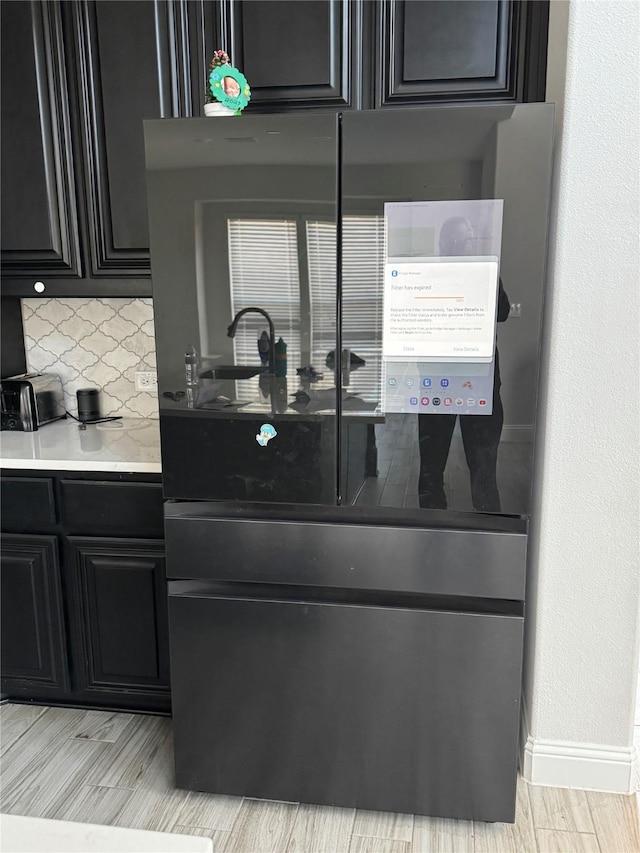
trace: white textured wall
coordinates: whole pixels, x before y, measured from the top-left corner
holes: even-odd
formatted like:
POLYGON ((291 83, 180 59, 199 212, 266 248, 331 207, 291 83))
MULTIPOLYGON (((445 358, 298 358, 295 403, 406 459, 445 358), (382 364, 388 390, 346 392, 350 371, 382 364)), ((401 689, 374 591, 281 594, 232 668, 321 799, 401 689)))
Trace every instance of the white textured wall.
POLYGON ((566 4, 552 0, 547 99, 563 105, 556 152, 537 453, 533 518, 525 688, 525 703, 531 739, 627 748, 631 744, 639 630, 640 566, 638 537, 639 501, 638 359, 639 321, 638 207, 639 23, 640 4, 635 0, 571 0, 566 21, 566 4))

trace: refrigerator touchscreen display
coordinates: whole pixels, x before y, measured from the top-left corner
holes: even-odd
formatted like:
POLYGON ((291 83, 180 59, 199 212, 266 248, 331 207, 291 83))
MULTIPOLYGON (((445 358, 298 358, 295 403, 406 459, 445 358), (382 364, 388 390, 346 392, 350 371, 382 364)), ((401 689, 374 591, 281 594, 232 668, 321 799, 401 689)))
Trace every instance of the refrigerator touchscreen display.
POLYGON ((437 414, 448 410, 463 414, 492 415, 493 384, 503 201, 493 199, 471 200, 388 203, 384 205, 387 249, 384 274, 381 400, 382 411, 390 413, 416 412, 437 414))

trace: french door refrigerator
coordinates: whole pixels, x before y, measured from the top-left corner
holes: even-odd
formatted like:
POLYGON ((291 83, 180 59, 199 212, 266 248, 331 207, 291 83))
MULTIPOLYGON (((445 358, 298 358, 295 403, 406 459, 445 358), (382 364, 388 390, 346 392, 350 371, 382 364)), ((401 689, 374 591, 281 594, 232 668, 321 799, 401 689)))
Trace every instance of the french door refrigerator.
POLYGON ((245 115, 226 122, 210 119, 148 121, 145 127, 167 552, 176 780, 178 787, 233 795, 469 819, 510 821, 514 818, 525 597, 525 571, 551 165, 553 105, 529 104, 334 113, 245 115))

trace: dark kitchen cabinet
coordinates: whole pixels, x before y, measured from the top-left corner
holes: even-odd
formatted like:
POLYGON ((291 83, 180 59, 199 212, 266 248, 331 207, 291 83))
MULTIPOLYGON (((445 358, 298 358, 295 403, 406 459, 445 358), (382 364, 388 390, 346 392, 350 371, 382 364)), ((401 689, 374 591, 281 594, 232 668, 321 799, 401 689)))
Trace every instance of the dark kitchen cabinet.
POLYGON ((1 149, 2 217, 1 231, 3 276, 29 276, 32 280, 51 276, 78 278, 82 273, 79 228, 75 184, 75 163, 71 137, 69 84, 60 4, 3 2, 1 7, 2 87, 2 145, 1 149))
POLYGON ((83 0, 61 4, 52 2, 2 3, 3 150, 2 159, 3 197, 2 253, 4 295, 27 296, 149 296, 151 292, 142 123, 143 119, 190 115, 190 73, 183 59, 188 47, 181 37, 179 5, 158 0, 131 0, 126 3, 83 0), (41 281, 45 289, 34 290, 35 281, 41 281))
MULTIPOLYGON (((209 57, 216 46, 223 46, 246 75, 252 87, 251 110, 264 112, 331 107, 339 109, 379 108, 437 102, 512 101, 544 101, 549 3, 544 0, 388 0, 312 0, 296 3, 285 0, 222 0, 218 2, 204 1, 200 32, 204 34, 204 55, 209 57)), ((195 74, 204 79, 205 69, 201 64, 195 74)))
MULTIPOLYGON (((242 69, 250 84, 252 92, 250 111, 272 112, 290 109, 335 108, 362 108, 366 57, 371 46, 374 4, 360 0, 307 0, 300 2, 285 0, 206 0, 202 5, 204 44, 204 57, 210 57, 215 49, 222 46, 229 54, 234 65, 242 69)), ((207 69, 201 65, 196 72, 204 84, 207 69)))
POLYGON ((171 17, 173 4, 135 0, 123 4, 105 1, 91 2, 71 3, 69 37, 73 45, 78 90, 79 120, 89 251, 88 266, 92 277, 148 275, 150 270, 142 121, 147 118, 155 118, 190 115, 183 107, 184 79, 180 79, 175 43, 175 22, 171 17))
POLYGON ((202 115, 207 66, 214 48, 225 48, 253 87, 249 112, 370 109, 441 102, 500 101, 512 102, 544 100, 548 0, 423 0, 297 0, 88 0, 15 2, 2 0, 2 283, 5 296, 151 296, 142 120, 202 115))
POLYGON ((168 697, 169 680, 166 591, 163 544, 147 540, 112 539, 89 537, 70 537, 67 541, 68 563, 75 639, 79 652, 80 667, 76 672, 76 686, 94 705, 135 704, 137 708, 152 707, 168 697))
POLYGON ((48 477, 21 477, 5 476, 0 481, 0 495, 2 510, 2 529, 22 533, 32 532, 41 533, 55 532, 57 528, 56 507, 53 479, 48 477))
POLYGON ((0 655, 2 670, 2 690, 12 696, 26 696, 32 694, 51 699, 63 697, 69 689, 67 644, 65 638, 58 542, 56 536, 13 535, 3 534, 1 541, 0 571, 1 591, 1 640, 0 655))
POLYGON ((431 0, 427 2, 413 2, 406 0, 382 0, 378 5, 378 60, 375 64, 376 107, 435 102, 510 101, 543 101, 545 96, 546 50, 548 23, 548 3, 535 0, 516 2, 509 0, 431 0))
POLYGON ((0 653, 3 692, 11 698, 89 706, 164 712, 170 711, 169 664, 161 484, 158 475, 66 474, 8 471, 2 478, 2 646, 0 653))

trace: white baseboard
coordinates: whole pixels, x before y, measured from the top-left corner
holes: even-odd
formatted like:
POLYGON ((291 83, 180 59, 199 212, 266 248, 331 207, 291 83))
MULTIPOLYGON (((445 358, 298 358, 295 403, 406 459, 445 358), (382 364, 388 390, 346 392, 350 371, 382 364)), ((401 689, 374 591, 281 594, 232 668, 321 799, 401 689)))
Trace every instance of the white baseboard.
POLYGON ((524 778, 525 749, 529 735, 530 728, 528 723, 527 706, 526 698, 523 691, 521 695, 520 722, 519 737, 519 765, 520 773, 524 778))
POLYGON ((524 743, 521 771, 523 778, 531 784, 628 794, 636 790, 638 756, 634 746, 624 747, 537 739, 528 735, 524 743))

